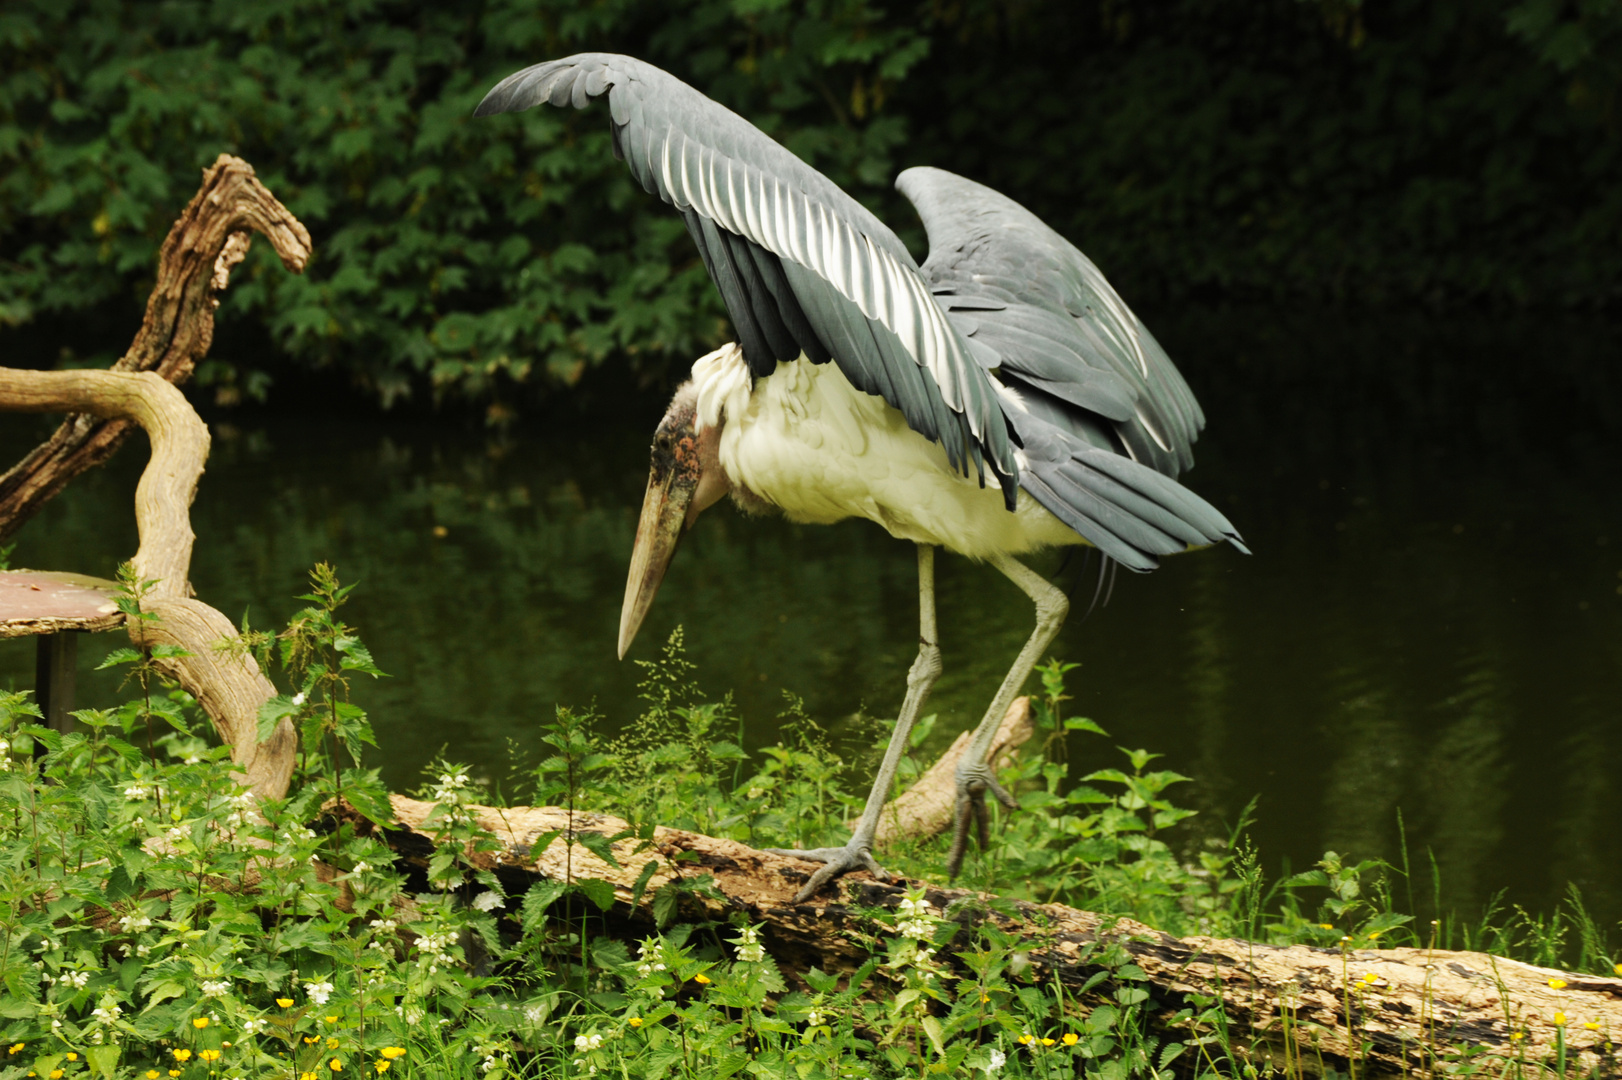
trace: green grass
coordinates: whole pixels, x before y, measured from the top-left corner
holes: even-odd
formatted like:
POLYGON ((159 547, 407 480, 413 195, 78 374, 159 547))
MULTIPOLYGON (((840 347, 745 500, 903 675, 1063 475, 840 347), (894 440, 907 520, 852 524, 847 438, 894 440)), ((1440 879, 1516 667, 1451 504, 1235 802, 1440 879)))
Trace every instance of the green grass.
MULTIPOLYGON (((348 679, 381 674, 340 611, 348 592, 321 566, 304 609, 280 635, 247 634, 250 647, 293 688, 265 706, 264 727, 288 717, 301 734, 301 764, 289 797, 252 807, 189 697, 162 686, 153 655, 127 649, 132 700, 118 710, 79 712, 80 733, 48 732, 26 694, 0 694, 0 984, 0 1077, 326 1078, 349 1075, 425 1077, 613 1077, 1094 1076, 1107 1080, 1258 1074, 1215 998, 1163 1004, 1122 947, 1101 942, 1084 959, 1097 973, 1079 993, 1035 976, 1019 941, 990 926, 963 932, 912 894, 900 910, 860 912, 869 958, 856 972, 783 971, 744 920, 681 923, 680 890, 706 891, 707 878, 691 874, 651 895, 658 924, 628 938, 605 883, 541 881, 519 895, 463 859, 468 846, 495 848, 466 809, 472 803, 546 803, 621 815, 631 840, 665 824, 770 847, 838 842, 861 804, 868 750, 842 757, 797 701, 787 699, 780 742, 752 756, 742 750, 730 704, 702 699, 676 633, 659 661, 644 666, 644 714, 615 740, 597 736, 596 718, 563 708, 518 748, 498 794, 454 763, 437 762, 420 794, 434 802, 435 849, 425 869, 408 867, 366 829, 321 813, 340 794, 373 820, 386 816, 387 791, 355 758, 372 737, 366 716, 348 701, 348 679)), ((1442 895, 1439 880, 1413 881, 1409 869, 1327 853, 1314 870, 1267 882, 1240 823, 1217 837, 1193 832, 1170 794, 1189 778, 1153 768, 1156 754, 1128 750, 1121 765, 1072 780, 1061 754, 1066 734, 1101 730, 1063 712, 1065 664, 1042 668, 1037 737, 1005 779, 1022 808, 1000 823, 994 849, 969 861, 966 884, 1005 897, 1059 902, 1136 919, 1166 931, 1347 948, 1404 944, 1475 948, 1575 970, 1611 972, 1616 957, 1574 890, 1555 913, 1492 908, 1469 921, 1450 913, 1418 923, 1393 896, 1442 895)), ((885 852, 886 863, 911 878, 937 875, 942 839, 885 852)), ((124 606, 141 618, 141 582, 129 580, 124 606)), ((1453 1055, 1444 1071, 1470 1073, 1472 1059, 1453 1055)), ((574 841, 603 854, 608 839, 583 835, 574 841)))

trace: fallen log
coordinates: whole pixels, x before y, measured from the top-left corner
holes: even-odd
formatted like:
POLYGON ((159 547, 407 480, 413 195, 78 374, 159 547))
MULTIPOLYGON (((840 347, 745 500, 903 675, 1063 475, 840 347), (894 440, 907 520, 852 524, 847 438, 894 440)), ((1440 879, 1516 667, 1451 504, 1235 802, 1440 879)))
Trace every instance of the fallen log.
MULTIPOLYGON (((658 827, 646 847, 626 838, 612 843, 617 868, 570 839, 590 834, 610 839, 628 828, 621 818, 549 807, 471 808, 500 849, 464 852, 469 865, 496 873, 511 896, 537 881, 598 879, 613 887, 617 917, 650 928, 656 891, 680 879, 709 874, 714 892, 682 891, 681 919, 720 919, 736 913, 763 925, 762 941, 788 974, 814 965, 828 972, 851 972, 870 956, 863 909, 895 908, 908 887, 921 887, 930 904, 966 930, 988 923, 1024 942, 1030 980, 1061 981, 1085 1002, 1103 1000, 1080 991, 1094 974, 1115 970, 1100 960, 1116 944, 1144 974, 1159 1015, 1169 1015, 1201 998, 1221 1000, 1232 1046, 1259 1069, 1274 1068, 1296 1076, 1333 1070, 1369 1078, 1435 1070, 1454 1060, 1492 1071, 1553 1062, 1561 1039, 1572 1075, 1618 1076, 1612 1035, 1622 1032, 1622 979, 1565 972, 1478 953, 1419 949, 1328 949, 1199 937, 1179 939, 1130 920, 1051 904, 1002 901, 970 891, 902 881, 883 883, 857 872, 805 905, 792 899, 815 865, 732 841, 658 827), (640 892, 637 884, 649 861, 656 865, 640 892), (553 832, 559 834, 540 850, 534 843, 553 832)), ((425 866, 435 844, 431 803, 394 796, 398 825, 386 837, 406 861, 425 866)), ((1113 989, 1108 981, 1092 995, 1113 989)))

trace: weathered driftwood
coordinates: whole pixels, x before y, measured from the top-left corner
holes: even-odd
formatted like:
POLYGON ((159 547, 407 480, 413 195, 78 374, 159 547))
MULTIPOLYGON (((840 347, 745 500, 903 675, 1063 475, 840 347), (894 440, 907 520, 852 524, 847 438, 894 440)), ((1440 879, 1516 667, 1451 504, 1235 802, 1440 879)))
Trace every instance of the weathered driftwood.
MULTIPOLYGON (((901 839, 923 839, 942 833, 951 825, 956 794, 955 771, 972 738, 972 731, 964 731, 938 760, 906 791, 886 805, 878 826, 876 840, 880 848, 901 839)), ((1007 768, 1016 752, 1034 733, 1030 697, 1019 697, 1011 704, 994 738, 991 759, 996 769, 1007 768)))
MULTIPOLYGON (((1212 938, 1177 939, 1131 921, 1054 905, 1000 902, 966 890, 925 887, 931 904, 965 927, 987 921, 1026 940, 1030 977, 1078 987, 1099 970, 1099 945, 1118 943, 1141 970, 1166 1016, 1198 994, 1221 999, 1231 1025, 1230 1043, 1295 1075, 1333 1069, 1369 1077, 1426 1071, 1452 1055, 1473 1055, 1494 1073, 1515 1060, 1551 1061, 1555 1053, 1556 1013, 1563 1013, 1568 1065, 1576 1075, 1616 1076, 1617 1059, 1604 1045, 1622 1030, 1622 981, 1531 966, 1478 953, 1397 949, 1337 951, 1301 946, 1287 948, 1212 938)), ((683 918, 722 917, 733 912, 764 925, 763 940, 786 970, 851 971, 868 957, 855 907, 894 907, 907 883, 881 884, 858 872, 813 902, 796 906, 791 899, 813 869, 812 864, 759 851, 737 842, 659 827, 646 851, 629 840, 614 843, 617 868, 563 837, 591 833, 611 837, 627 827, 621 819, 554 808, 476 808, 479 820, 503 845, 501 852, 468 854, 472 864, 499 873, 511 892, 536 879, 601 879, 614 887, 617 914, 633 923, 650 921, 653 892, 678 877, 710 874, 721 900, 685 893, 683 918), (649 859, 658 866, 636 906, 631 903, 635 885, 649 859), (540 851, 532 843, 556 829, 565 833, 540 851)), ((431 804, 396 796, 393 804, 402 829, 389 840, 408 859, 423 860, 432 847, 431 804)))
POLYGON ((265 235, 287 269, 301 273, 312 251, 304 226, 256 179, 250 164, 223 153, 203 174, 202 186, 169 232, 160 252, 156 281, 135 341, 111 371, 47 372, 0 370, 0 410, 71 413, 54 434, 0 479, 0 540, 9 536, 74 477, 108 459, 135 425, 147 430, 154 453, 135 494, 141 545, 133 563, 142 579, 157 582, 145 604, 158 620, 130 622, 130 637, 139 645, 177 644, 190 655, 161 663, 199 702, 229 746, 245 783, 263 798, 284 795, 297 751, 292 727, 285 719, 265 744, 256 744, 258 709, 275 691, 246 651, 227 647, 239 638, 228 618, 191 597, 188 570, 193 540, 188 511, 210 447, 206 428, 174 385, 186 380, 211 345, 217 293, 228 286, 230 271, 247 255, 252 231, 265 235))
MULTIPOLYGON (((247 254, 251 232, 263 233, 289 271, 301 272, 311 253, 311 241, 303 225, 256 179, 251 165, 223 153, 204 173, 200 189, 170 231, 161 249, 157 276, 140 329, 128 351, 112 368, 119 372, 154 371, 167 382, 183 383, 211 345, 217 292, 227 287, 230 270, 247 254)), ((131 419, 121 415, 82 413, 67 417, 56 433, 0 478, 0 541, 7 538, 74 477, 108 459, 131 430, 131 419)))
POLYGON ((275 691, 246 650, 220 647, 239 638, 235 628, 219 611, 189 596, 188 567, 194 538, 188 514, 209 448, 208 430, 179 390, 156 374, 90 370, 42 372, 0 369, 0 411, 69 412, 136 423, 149 433, 152 457, 136 489, 135 509, 141 546, 132 562, 141 579, 156 582, 143 604, 156 620, 130 620, 126 625, 136 645, 177 644, 189 654, 159 662, 196 699, 213 721, 248 786, 263 798, 284 795, 296 755, 296 736, 285 719, 264 745, 256 742, 258 709, 275 691))

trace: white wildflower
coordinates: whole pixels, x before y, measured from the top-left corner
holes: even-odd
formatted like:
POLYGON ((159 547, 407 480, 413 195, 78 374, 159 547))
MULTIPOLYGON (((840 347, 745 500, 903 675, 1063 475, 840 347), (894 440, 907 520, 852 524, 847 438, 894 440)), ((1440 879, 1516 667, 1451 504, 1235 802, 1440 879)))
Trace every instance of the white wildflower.
POLYGON ((362 859, 353 866, 351 873, 358 875, 368 873, 373 869, 370 864, 362 859))
POLYGON ((302 691, 294 695, 290 702, 296 707, 301 706, 306 702, 307 698, 306 693, 302 691))
POLYGON ((230 992, 232 986, 228 980, 205 980, 200 985, 204 996, 218 998, 227 996, 230 992))
POLYGON ((820 1009, 814 1008, 807 1013, 806 1022, 810 1027, 818 1027, 826 1024, 826 1016, 820 1009))
POLYGON ((267 1025, 267 1021, 261 1018, 254 1018, 245 1021, 242 1026, 243 1034, 250 1036, 260 1033, 266 1029, 267 1025))
POLYGON ((595 1032, 588 1035, 577 1035, 574 1041, 575 1050, 582 1053, 600 1048, 603 1042, 602 1036, 595 1032))
POLYGON ((310 999, 318 1006, 325 1005, 334 991, 334 986, 330 982, 320 981, 316 982, 306 982, 305 990, 310 999))
POLYGON ((758 928, 752 926, 742 929, 738 938, 732 939, 738 947, 737 954, 739 960, 748 963, 759 963, 765 958, 765 951, 758 939, 758 928))
POLYGON ((472 908, 482 912, 487 912, 505 906, 505 901, 499 894, 493 891, 483 891, 472 902, 472 908))
POLYGON ((1006 1055, 999 1049, 993 1048, 990 1052, 989 1061, 985 1069, 988 1075, 992 1072, 1000 1069, 1006 1064, 1006 1055))
POLYGON ((374 919, 369 923, 373 930, 381 933, 394 931, 397 927, 397 921, 390 919, 374 919))
POLYGON ((122 917, 118 921, 121 928, 125 933, 136 933, 150 928, 152 924, 151 919, 138 910, 122 917))
POLYGON ((92 1016, 95 1022, 102 1024, 110 1024, 117 1020, 121 1013, 121 1008, 116 1001, 104 1000, 102 1004, 92 1011, 92 1016))
POLYGON ((527 1007, 523 1010, 525 1021, 533 1025, 539 1025, 545 1019, 546 1011, 544 1007, 539 1005, 527 1007))
POLYGON ((131 783, 125 787, 124 792, 125 798, 129 801, 141 801, 147 798, 148 794, 148 789, 144 786, 138 783, 131 783))

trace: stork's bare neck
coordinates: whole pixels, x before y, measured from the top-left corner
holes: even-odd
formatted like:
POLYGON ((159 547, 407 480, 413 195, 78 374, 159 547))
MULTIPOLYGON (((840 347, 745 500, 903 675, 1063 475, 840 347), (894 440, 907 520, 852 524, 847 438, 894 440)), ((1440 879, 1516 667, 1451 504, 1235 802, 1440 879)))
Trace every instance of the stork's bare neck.
POLYGON ((854 389, 837 364, 816 364, 805 357, 778 364, 773 374, 752 380, 741 349, 731 343, 695 362, 691 382, 679 390, 666 424, 690 391, 695 406, 694 427, 704 439, 717 430, 716 459, 735 502, 751 512, 773 507, 795 522, 825 524, 853 517, 874 521, 898 538, 941 547, 975 558, 1086 541, 1022 492, 1014 512, 1008 512, 1001 491, 951 467, 942 445, 912 429, 902 414, 878 396, 854 389))

